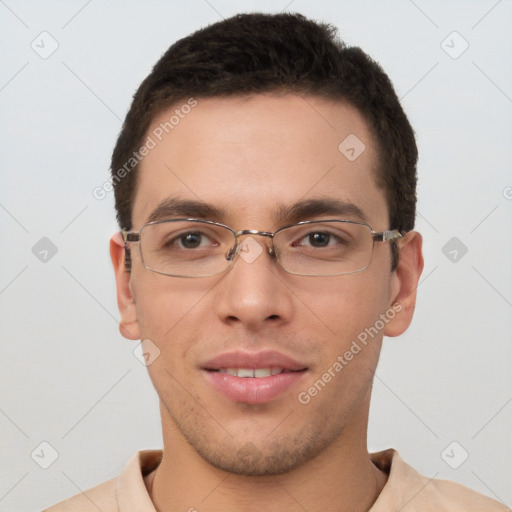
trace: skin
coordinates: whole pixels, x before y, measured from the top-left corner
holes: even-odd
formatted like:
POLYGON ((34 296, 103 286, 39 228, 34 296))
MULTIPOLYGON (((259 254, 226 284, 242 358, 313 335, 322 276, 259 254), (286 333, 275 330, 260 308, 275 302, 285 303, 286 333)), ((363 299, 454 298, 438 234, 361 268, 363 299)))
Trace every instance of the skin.
MULTIPOLYGON (((163 461, 148 481, 156 510, 271 511, 369 510, 383 487, 387 477, 371 463, 365 442, 372 382, 384 335, 397 337, 407 329, 413 316, 417 285, 423 266, 420 234, 412 231, 400 242, 400 263, 392 273, 389 243, 376 243, 371 264, 363 273, 331 277, 307 277, 288 274, 265 252, 250 264, 239 257, 229 271, 217 276, 194 278, 165 277, 143 268, 137 245, 132 246, 132 272, 125 272, 123 243, 118 233, 111 238, 111 254, 116 276, 121 334, 130 339, 150 339, 162 352, 147 369, 160 399, 164 447, 163 461), (298 384, 268 403, 253 405, 233 402, 209 386, 199 368, 210 358, 232 349, 255 351, 275 349, 307 365, 308 369, 298 384), (364 329, 370 326, 396 302, 404 308, 305 406, 296 397, 318 380, 364 329)), ((360 206, 374 231, 390 229, 384 191, 376 185, 375 174, 378 158, 366 123, 355 107, 316 97, 262 94, 248 97, 198 99, 198 105, 143 159, 133 211, 133 230, 139 229, 159 202, 170 197, 205 201, 225 210, 225 216, 215 219, 234 228, 273 231, 281 226, 275 216, 275 204, 289 205, 299 200, 314 198, 337 198, 360 206), (338 145, 351 133, 364 142, 366 150, 352 163, 339 152, 338 145)), ((171 116, 174 107, 157 117, 148 133, 171 116)), ((263 247, 269 239, 254 237, 263 247)))

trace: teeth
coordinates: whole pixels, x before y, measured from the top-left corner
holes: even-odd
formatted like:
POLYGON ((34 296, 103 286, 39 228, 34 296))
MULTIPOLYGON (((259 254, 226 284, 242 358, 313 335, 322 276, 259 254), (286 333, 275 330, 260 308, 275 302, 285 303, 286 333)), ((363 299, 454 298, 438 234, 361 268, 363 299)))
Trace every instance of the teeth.
POLYGON ((266 368, 262 369, 255 369, 254 372, 254 377, 267 377, 271 375, 271 369, 269 368, 266 368))
POLYGON ((272 375, 276 375, 283 372, 283 369, 278 367, 271 368, 260 368, 256 369, 238 368, 221 368, 219 373, 226 373, 230 375, 244 378, 253 377, 259 378, 262 377, 268 377, 272 375))

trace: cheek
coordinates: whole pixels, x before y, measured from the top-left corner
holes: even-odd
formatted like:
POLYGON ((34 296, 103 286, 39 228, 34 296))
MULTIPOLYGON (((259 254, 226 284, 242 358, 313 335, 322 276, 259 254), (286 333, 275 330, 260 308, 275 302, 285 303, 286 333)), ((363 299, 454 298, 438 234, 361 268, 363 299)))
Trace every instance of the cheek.
POLYGON ((188 315, 193 314, 194 306, 201 298, 198 293, 194 293, 194 288, 192 283, 177 282, 177 278, 164 276, 142 269, 137 276, 135 273, 133 280, 136 284, 133 288, 137 317, 142 337, 151 339, 159 345, 164 345, 166 340, 171 338, 175 331, 179 328, 180 324, 188 315))
POLYGON ((216 278, 189 279, 164 276, 143 269, 133 278, 136 285, 133 289, 137 316, 142 339, 149 339, 157 345, 168 364, 172 365, 177 361, 185 362, 188 351, 202 341, 207 320, 205 316, 210 315, 209 322, 210 324, 217 283, 216 278))
POLYGON ((315 278, 306 286, 298 287, 294 291, 304 305, 304 310, 303 314, 309 316, 310 320, 318 323, 328 336, 344 344, 352 340, 364 329, 373 325, 380 314, 385 311, 389 292, 389 282, 383 279, 381 274, 371 267, 364 272, 357 274, 324 278, 315 278))
POLYGON ((186 282, 176 282, 176 279, 151 273, 138 281, 134 291, 138 323, 140 327, 141 339, 148 340, 157 347, 158 355, 147 369, 154 386, 160 396, 165 398, 166 403, 180 400, 180 387, 178 383, 183 381, 182 374, 188 366, 186 354, 197 341, 197 337, 190 326, 199 323, 198 319, 193 316, 201 316, 198 312, 197 304, 202 303, 200 293, 194 293, 194 284, 186 282))

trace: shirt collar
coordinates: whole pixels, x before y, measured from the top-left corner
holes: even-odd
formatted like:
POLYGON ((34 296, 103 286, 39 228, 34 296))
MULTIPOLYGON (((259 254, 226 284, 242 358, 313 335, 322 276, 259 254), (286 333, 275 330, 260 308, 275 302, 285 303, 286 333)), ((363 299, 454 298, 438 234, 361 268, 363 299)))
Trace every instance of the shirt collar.
POLYGON ((136 453, 128 462, 118 478, 116 484, 116 494, 119 510, 121 512, 156 512, 145 484, 144 477, 158 466, 162 458, 163 453, 162 450, 144 450, 136 453))
MULTIPOLYGON (((416 510, 411 503, 415 496, 421 492, 426 485, 425 478, 420 476, 416 471, 403 461, 398 453, 392 449, 370 454, 372 462, 380 469, 389 475, 388 480, 377 500, 369 512, 387 512, 391 510, 399 510, 409 503, 408 511, 412 512, 416 510), (396 492, 401 489, 406 492, 396 492)), ((119 508, 119 512, 156 512, 147 490, 144 478, 160 464, 163 454, 163 450, 144 450, 136 453, 128 462, 118 478, 116 484, 116 495, 119 508)))

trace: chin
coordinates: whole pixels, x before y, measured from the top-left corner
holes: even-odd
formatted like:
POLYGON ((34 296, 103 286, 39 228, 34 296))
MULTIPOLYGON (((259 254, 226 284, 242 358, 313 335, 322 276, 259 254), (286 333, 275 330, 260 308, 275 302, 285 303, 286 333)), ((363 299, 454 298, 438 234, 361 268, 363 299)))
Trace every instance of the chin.
POLYGON ((273 476, 290 472, 307 462, 313 459, 328 447, 330 440, 322 437, 317 434, 305 436, 299 434, 294 437, 288 436, 280 439, 276 439, 260 448, 250 441, 243 444, 243 440, 237 450, 233 442, 226 446, 219 443, 194 442, 190 438, 188 441, 199 455, 208 463, 216 468, 229 473, 244 476, 273 476))
POLYGON ((252 443, 248 443, 235 453, 227 456, 212 453, 206 454, 200 453, 204 460, 214 467, 232 474, 251 477, 260 476, 272 476, 290 472, 310 457, 302 453, 289 453, 285 451, 275 454, 264 456, 252 443))

